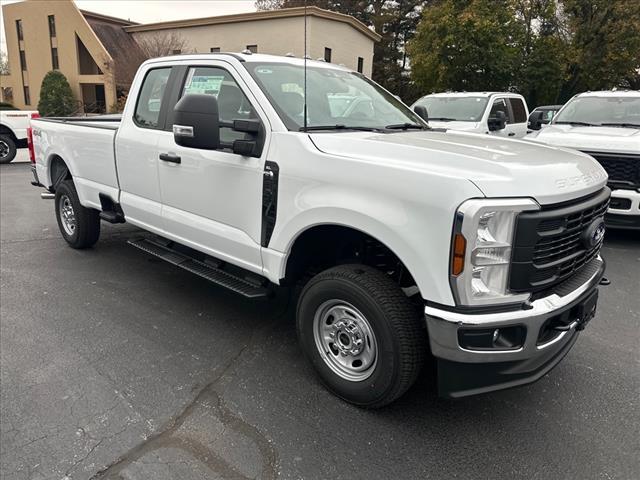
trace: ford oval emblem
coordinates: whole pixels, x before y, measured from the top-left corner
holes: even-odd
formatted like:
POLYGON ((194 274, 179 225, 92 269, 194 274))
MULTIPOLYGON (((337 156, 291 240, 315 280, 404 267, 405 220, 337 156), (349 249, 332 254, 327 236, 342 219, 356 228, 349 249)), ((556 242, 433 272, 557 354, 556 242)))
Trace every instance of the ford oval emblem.
POLYGON ((604 237, 606 229, 603 219, 599 218, 590 224, 584 231, 581 237, 584 247, 588 249, 592 249, 601 243, 604 237))

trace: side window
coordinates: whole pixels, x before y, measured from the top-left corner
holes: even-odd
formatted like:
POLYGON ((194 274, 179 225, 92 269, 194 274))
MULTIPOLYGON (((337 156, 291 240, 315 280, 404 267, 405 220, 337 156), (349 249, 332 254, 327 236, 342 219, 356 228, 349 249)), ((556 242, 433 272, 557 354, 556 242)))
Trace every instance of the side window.
MULTIPOLYGON (((229 72, 223 69, 215 67, 193 67, 189 69, 183 90, 182 95, 193 93, 212 95, 217 97, 220 120, 228 122, 239 119, 257 118, 255 111, 235 80, 229 72)), ((241 132, 236 132, 228 128, 220 128, 220 141, 225 142, 232 142, 237 139, 249 138, 248 134, 241 132)))
POLYGON ((142 85, 136 106, 134 117, 135 122, 141 127, 154 129, 159 127, 159 118, 163 97, 171 70, 171 68, 161 68, 149 71, 145 77, 142 85))
POLYGON ((509 102, 510 102, 513 114, 514 120, 513 118, 513 123, 525 123, 527 120, 526 110, 522 99, 518 98, 509 98, 509 102))
POLYGON ((511 123, 509 112, 506 102, 506 100, 501 98, 502 99, 496 99, 493 104, 490 113, 489 117, 494 117, 498 111, 502 111, 504 113, 507 120, 507 123, 511 123))

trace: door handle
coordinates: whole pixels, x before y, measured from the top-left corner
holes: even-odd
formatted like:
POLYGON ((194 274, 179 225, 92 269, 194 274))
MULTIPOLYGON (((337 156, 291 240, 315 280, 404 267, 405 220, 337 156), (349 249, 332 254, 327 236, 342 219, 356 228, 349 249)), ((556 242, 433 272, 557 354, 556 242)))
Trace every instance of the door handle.
POLYGON ((163 161, 173 163, 180 164, 181 162, 181 157, 174 154, 166 153, 162 153, 159 155, 159 159, 163 161))
POLYGON ((515 132, 511 132, 507 134, 509 135, 507 136, 515 136, 515 132))

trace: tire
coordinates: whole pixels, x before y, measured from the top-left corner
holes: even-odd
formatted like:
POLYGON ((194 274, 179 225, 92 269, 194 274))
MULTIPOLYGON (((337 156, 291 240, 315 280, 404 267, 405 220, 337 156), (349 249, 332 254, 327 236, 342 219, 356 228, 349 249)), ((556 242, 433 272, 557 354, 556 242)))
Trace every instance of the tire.
POLYGON ((413 385, 421 370, 426 354, 426 335, 419 313, 400 288, 384 273, 364 265, 342 265, 327 270, 313 277, 303 289, 298 302, 296 319, 298 338, 304 353, 327 388, 342 399, 359 406, 371 408, 379 408, 392 402, 402 395, 413 385))
POLYGON ((55 206, 57 222, 61 233, 66 242, 73 248, 78 249, 82 249, 92 247, 98 240, 100 233, 100 224, 99 211, 92 209, 83 207, 80 203, 77 192, 72 180, 64 180, 58 186, 55 193, 55 206))
POLYGON ((0 164, 7 164, 11 162, 15 157, 17 152, 17 148, 14 140, 11 136, 5 135, 0 135, 0 164))

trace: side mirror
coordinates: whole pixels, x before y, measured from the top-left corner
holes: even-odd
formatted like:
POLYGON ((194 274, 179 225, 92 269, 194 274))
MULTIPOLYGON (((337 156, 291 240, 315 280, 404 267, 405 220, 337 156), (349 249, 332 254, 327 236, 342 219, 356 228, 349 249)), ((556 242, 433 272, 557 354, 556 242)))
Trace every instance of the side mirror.
POLYGON ((528 120, 528 128, 532 130, 540 130, 542 126, 543 121, 542 123, 543 112, 541 111, 534 111, 529 115, 528 120))
POLYGON ((506 117, 505 113, 501 111, 497 111, 494 116, 488 118, 488 127, 489 131, 496 131, 504 129, 506 125, 506 117))
POLYGON ((413 109, 415 113, 419 115, 423 120, 428 121, 428 112, 426 106, 416 105, 413 109))
POLYGON ((173 131, 176 144, 186 147, 210 150, 220 149, 220 125, 217 100, 214 96, 203 94, 187 94, 180 99, 174 108, 174 120, 173 131))

